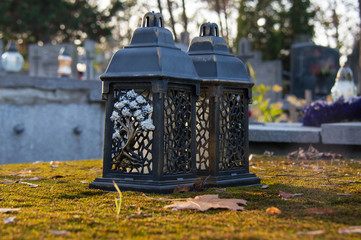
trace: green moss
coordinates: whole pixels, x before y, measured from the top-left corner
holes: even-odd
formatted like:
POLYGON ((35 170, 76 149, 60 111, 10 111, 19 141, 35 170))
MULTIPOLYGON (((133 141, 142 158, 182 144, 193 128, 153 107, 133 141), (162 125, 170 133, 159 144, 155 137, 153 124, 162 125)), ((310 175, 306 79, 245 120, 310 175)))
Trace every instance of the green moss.
MULTIPOLYGON (((0 165, 0 183, 5 179, 13 181, 36 177, 40 180, 22 180, 39 186, 35 188, 20 183, 0 184, 0 208, 22 208, 17 212, 0 214, 0 239, 154 239, 309 239, 310 235, 301 237, 296 233, 317 230, 325 230, 324 234, 313 237, 317 239, 354 239, 361 236, 356 234, 347 235, 337 233, 341 227, 361 225, 361 182, 361 160, 292 161, 279 157, 267 158, 257 155, 251 163, 250 171, 256 173, 269 188, 263 190, 259 187, 232 187, 219 194, 221 198, 241 198, 249 201, 245 211, 211 210, 203 213, 193 210, 174 211, 162 208, 169 202, 152 200, 141 193, 128 191, 123 192, 122 206, 118 220, 114 199, 119 195, 115 192, 107 192, 89 189, 88 184, 101 174, 102 162, 98 160, 81 161, 54 163, 55 166, 48 163, 0 165), (324 215, 309 214, 305 210, 310 208, 325 208, 334 210, 334 214, 324 215), (304 194, 301 196, 285 200, 279 199, 279 191, 304 194), (266 209, 273 206, 282 210, 282 215, 267 215, 266 209), (1 218, 16 216, 15 223, 5 225, 1 218), (49 230, 64 230, 69 232, 69 235, 56 236, 49 230), (343 196, 338 193, 348 193, 352 196, 343 196)), ((216 194, 217 189, 211 188, 204 192, 165 195, 147 194, 151 198, 185 198, 203 194, 216 194)))

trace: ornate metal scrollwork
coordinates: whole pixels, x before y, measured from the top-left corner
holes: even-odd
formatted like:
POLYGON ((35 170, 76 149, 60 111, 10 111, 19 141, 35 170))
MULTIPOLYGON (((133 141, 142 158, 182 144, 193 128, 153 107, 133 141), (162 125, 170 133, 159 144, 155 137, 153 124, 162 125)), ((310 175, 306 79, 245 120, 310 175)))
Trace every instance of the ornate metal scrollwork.
POLYGON ((221 98, 220 112, 220 128, 219 145, 221 150, 220 153, 220 158, 219 167, 220 171, 231 170, 235 170, 243 168, 246 160, 245 149, 247 147, 246 143, 245 134, 245 127, 247 123, 246 119, 245 104, 245 95, 244 91, 241 91, 237 94, 230 92, 225 92, 221 98))
POLYGON ((133 89, 128 91, 118 91, 120 92, 115 101, 110 119, 113 123, 113 133, 112 137, 113 141, 114 157, 114 166, 115 170, 135 169, 143 167, 145 160, 143 155, 143 151, 139 148, 139 145, 144 145, 145 141, 149 142, 148 136, 144 136, 146 132, 153 131, 155 128, 151 116, 153 109, 148 102, 146 98, 138 94, 133 89), (144 137, 140 140, 141 135, 144 137))

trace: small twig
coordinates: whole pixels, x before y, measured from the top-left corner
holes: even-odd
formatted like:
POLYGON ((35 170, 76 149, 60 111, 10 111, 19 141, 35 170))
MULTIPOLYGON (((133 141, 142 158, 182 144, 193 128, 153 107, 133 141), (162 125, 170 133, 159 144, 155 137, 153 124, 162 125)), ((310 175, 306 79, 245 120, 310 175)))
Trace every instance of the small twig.
POLYGON ((276 175, 276 177, 284 176, 291 177, 312 177, 322 174, 336 171, 338 169, 336 169, 329 171, 319 172, 315 174, 309 175, 302 175, 304 176, 300 175, 284 174, 280 175, 276 175))

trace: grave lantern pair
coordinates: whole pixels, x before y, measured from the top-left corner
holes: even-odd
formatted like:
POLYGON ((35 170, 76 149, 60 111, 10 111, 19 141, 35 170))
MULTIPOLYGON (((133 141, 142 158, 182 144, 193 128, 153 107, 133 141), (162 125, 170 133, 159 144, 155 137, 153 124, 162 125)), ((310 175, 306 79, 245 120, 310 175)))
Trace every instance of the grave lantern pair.
POLYGON ((142 27, 135 30, 131 43, 114 55, 101 79, 103 84, 103 98, 106 102, 105 134, 104 145, 103 176, 94 180, 90 185, 91 188, 114 190, 113 180, 122 190, 130 190, 165 193, 170 192, 178 185, 192 185, 202 176, 208 177, 207 184, 215 186, 250 185, 259 183, 259 179, 248 171, 248 106, 252 84, 242 62, 229 54, 226 43, 222 38, 218 37, 218 27, 214 24, 204 24, 201 28, 201 36, 192 40, 188 55, 175 47, 173 37, 170 31, 164 28, 162 14, 148 13, 143 18, 142 27))

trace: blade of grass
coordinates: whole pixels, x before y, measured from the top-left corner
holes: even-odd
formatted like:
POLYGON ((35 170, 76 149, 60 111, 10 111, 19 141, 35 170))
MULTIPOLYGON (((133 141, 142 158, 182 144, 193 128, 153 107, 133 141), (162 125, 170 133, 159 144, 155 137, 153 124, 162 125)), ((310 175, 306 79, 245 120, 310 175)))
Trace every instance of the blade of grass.
POLYGON ((119 195, 119 198, 115 198, 116 209, 117 215, 117 219, 119 216, 122 204, 122 193, 119 188, 117 184, 116 184, 114 180, 113 179, 113 184, 119 195))

